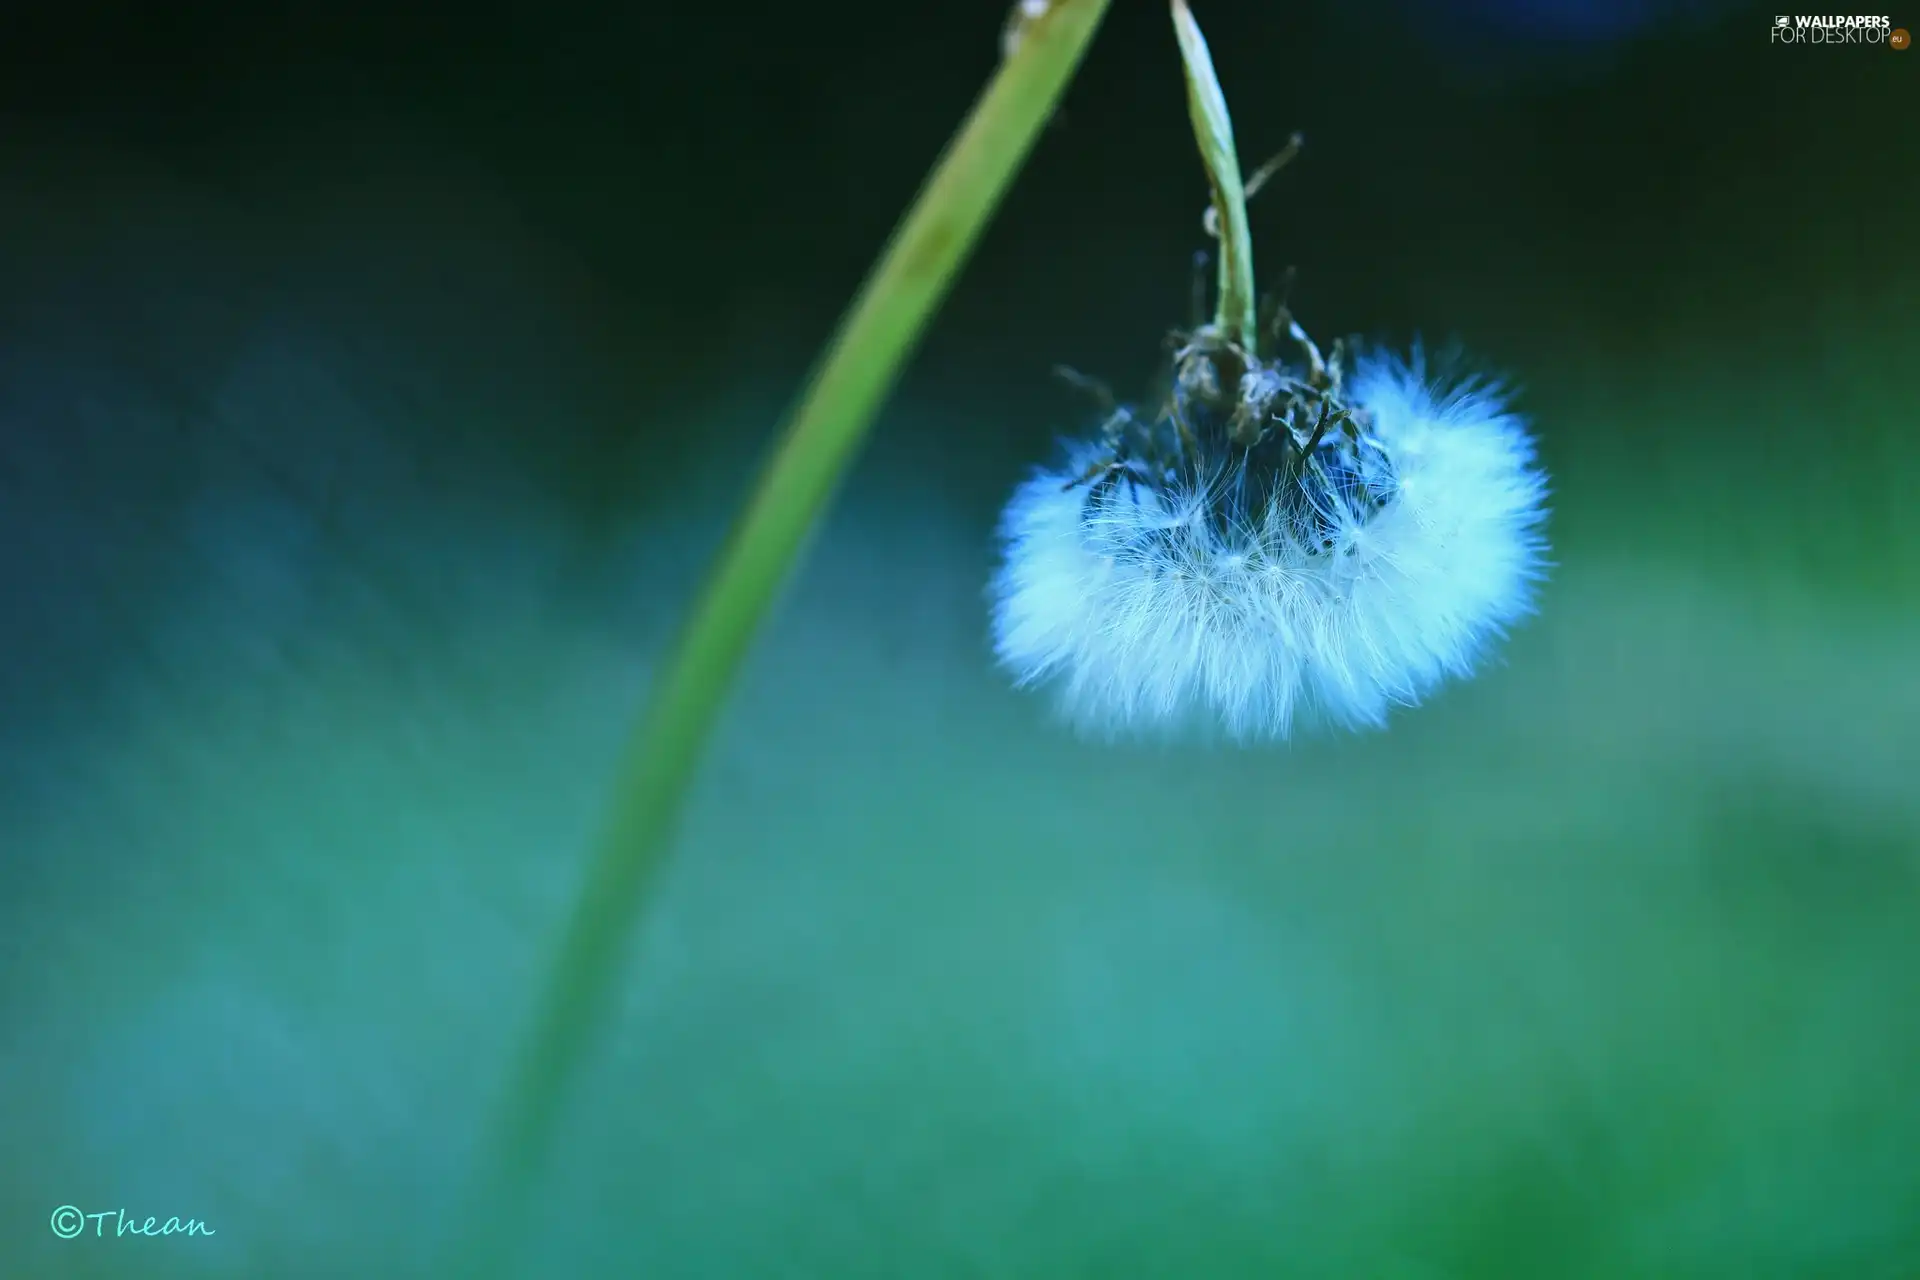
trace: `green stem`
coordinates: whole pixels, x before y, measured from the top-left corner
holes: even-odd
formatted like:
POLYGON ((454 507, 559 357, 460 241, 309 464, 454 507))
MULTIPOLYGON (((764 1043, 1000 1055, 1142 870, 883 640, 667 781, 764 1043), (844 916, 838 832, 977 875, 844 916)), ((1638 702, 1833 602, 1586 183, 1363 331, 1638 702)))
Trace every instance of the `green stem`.
POLYGON ((1246 196, 1226 102, 1215 73, 1207 43, 1184 0, 1171 0, 1172 15, 1185 73, 1190 118, 1209 179, 1219 241, 1218 264, 1218 295, 1215 324, 1226 339, 1252 354, 1257 334, 1257 302, 1254 289, 1250 230, 1246 212, 1246 196))
POLYGON ((539 1177, 568 1093, 607 1015, 629 942, 669 851, 683 797, 724 699, 766 613, 891 387, 1068 84, 1108 5, 1108 0, 1054 0, 1045 12, 1026 16, 1016 44, 976 104, 883 253, 820 361, 673 650, 646 714, 632 737, 619 776, 616 804, 585 879, 481 1161, 466 1257, 489 1268, 508 1269, 506 1245, 526 1194, 539 1177))

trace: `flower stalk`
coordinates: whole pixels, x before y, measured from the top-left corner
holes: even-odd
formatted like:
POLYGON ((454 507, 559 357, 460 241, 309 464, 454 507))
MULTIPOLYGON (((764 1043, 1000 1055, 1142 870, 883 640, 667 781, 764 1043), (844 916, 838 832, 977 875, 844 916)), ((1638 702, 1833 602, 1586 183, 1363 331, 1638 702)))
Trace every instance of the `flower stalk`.
POLYGON ((598 1034, 608 1021, 629 945, 668 856, 684 793, 754 635, 887 395, 1068 85, 1110 0, 1029 0, 1021 5, 1003 61, 900 224, 819 362, 670 655, 621 765, 611 814, 589 866, 507 1086, 504 1103, 480 1155, 460 1274, 496 1274, 511 1268, 512 1229, 543 1169, 564 1105, 598 1034))
POLYGON ((1257 300, 1255 291, 1250 228, 1246 212, 1247 190, 1243 181, 1228 108, 1212 62, 1209 47, 1185 0, 1171 0, 1171 11, 1184 71, 1190 120, 1212 192, 1212 222, 1218 238, 1218 291, 1214 324, 1221 337, 1251 354, 1257 350, 1257 300))

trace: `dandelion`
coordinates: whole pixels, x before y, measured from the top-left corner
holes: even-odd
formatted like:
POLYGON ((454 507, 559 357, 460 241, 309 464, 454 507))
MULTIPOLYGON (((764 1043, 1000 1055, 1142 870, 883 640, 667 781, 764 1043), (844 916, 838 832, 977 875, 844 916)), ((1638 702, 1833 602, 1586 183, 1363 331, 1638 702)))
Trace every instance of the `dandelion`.
POLYGON ((1180 0, 1174 0, 1197 132, 1216 193, 1208 226, 1221 237, 1220 301, 1214 321, 1176 335, 1164 393, 1151 413, 1111 402, 1097 436, 1067 445, 1062 466, 1041 469, 1016 490, 1000 522, 1003 559, 992 583, 995 653, 1020 685, 1051 685, 1064 717, 1085 731, 1111 736, 1217 730, 1239 740, 1284 738, 1304 722, 1358 728, 1383 726, 1394 706, 1416 706, 1447 679, 1470 677, 1493 643, 1532 608, 1532 589, 1544 571, 1544 484, 1526 427, 1499 384, 1429 367, 1418 346, 1409 357, 1337 342, 1326 358, 1280 300, 1260 324, 1252 304, 1243 190, 1206 48, 1180 0))

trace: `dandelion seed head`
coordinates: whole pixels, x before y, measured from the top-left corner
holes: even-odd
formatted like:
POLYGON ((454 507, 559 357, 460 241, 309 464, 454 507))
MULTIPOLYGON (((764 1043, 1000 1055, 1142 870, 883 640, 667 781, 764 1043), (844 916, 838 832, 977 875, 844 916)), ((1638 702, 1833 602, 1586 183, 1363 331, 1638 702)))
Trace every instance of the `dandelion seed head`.
POLYGON ((1239 740, 1286 738, 1301 725, 1383 727, 1393 707, 1417 705, 1446 680, 1469 677, 1509 626, 1527 613, 1544 566, 1544 484, 1525 425, 1497 384, 1429 374, 1424 356, 1367 352, 1315 402, 1302 375, 1230 352, 1249 366, 1237 379, 1220 379, 1213 348, 1203 369, 1177 369, 1168 411, 1155 421, 1120 414, 1101 438, 1068 444, 1062 465, 1038 470, 1016 490, 1001 519, 1002 561, 992 583, 997 658, 1022 686, 1048 686, 1067 720, 1096 736, 1182 736, 1220 732, 1239 740), (1208 399, 1218 385, 1238 393, 1208 399))

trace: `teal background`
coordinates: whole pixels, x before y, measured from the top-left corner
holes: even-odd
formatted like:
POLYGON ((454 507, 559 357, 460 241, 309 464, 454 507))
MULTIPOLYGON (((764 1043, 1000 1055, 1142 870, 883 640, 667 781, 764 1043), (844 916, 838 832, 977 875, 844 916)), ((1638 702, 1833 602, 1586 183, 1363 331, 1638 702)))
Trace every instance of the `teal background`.
MULTIPOLYGON (((1920 1272, 1920 667, 1914 121, 1920 54, 1769 46, 1767 13, 1651 17, 1616 40, 1524 39, 1407 13, 1222 4, 1201 10, 1250 162, 1304 129, 1309 150, 1252 208, 1262 277, 1299 265, 1294 307, 1313 333, 1456 339, 1521 386, 1555 482, 1555 577, 1500 665, 1378 734, 1242 752, 1080 744, 990 669, 983 593, 997 503, 1087 407, 1048 376, 1058 361, 1137 389, 1185 308, 1204 195, 1162 12, 1117 1, 1107 30, 898 394, 759 648, 712 752, 550 1185, 519 1219, 532 1275, 751 1276, 1905 1277, 1920 1272)), ((453 23, 422 12, 222 20, 201 8, 18 33, 0 121, 0 1190, 0 1273, 33 1277, 406 1275, 425 1272, 584 860, 621 734, 799 376, 994 59, 998 6, 846 17, 744 9, 733 21, 549 7, 453 23), (205 1220, 213 1238, 55 1240, 58 1205, 205 1220)))

